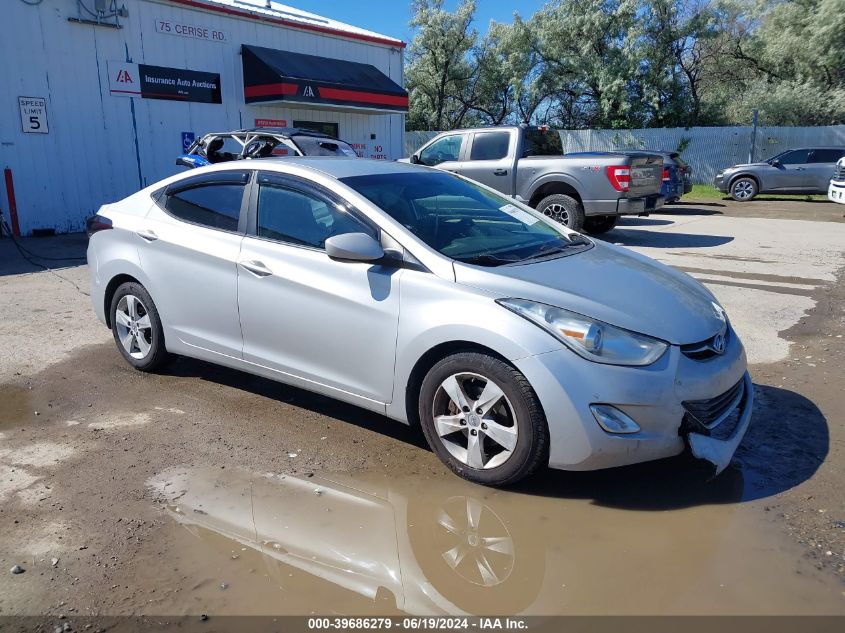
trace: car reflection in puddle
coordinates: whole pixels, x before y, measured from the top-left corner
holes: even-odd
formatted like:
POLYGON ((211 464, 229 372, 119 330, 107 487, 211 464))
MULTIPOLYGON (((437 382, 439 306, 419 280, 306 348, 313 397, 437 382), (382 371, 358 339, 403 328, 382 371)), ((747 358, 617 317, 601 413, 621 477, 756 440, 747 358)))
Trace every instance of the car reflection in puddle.
POLYGON ((198 538, 174 548, 178 570, 194 580, 204 575, 212 588, 228 578, 242 592, 193 597, 214 603, 218 613, 404 613, 418 614, 699 613, 786 613, 841 612, 841 599, 816 578, 796 574, 793 552, 781 553, 779 535, 734 503, 685 507, 670 511, 632 510, 598 506, 589 501, 483 488, 450 476, 415 477, 321 473, 305 476, 265 474, 210 468, 175 468, 150 479, 149 484, 168 514, 198 538), (235 570, 219 567, 191 572, 216 547, 218 559, 252 556, 250 573, 234 580, 235 570))

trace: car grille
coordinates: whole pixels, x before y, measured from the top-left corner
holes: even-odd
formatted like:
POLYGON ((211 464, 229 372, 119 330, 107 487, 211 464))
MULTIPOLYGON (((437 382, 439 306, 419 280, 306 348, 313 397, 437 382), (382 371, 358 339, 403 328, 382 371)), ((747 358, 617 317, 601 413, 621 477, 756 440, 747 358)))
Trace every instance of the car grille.
POLYGON ((726 348, 729 343, 731 334, 730 326, 724 332, 713 336, 703 341, 696 343, 682 345, 680 349, 683 354, 689 358, 695 360, 706 360, 722 354, 715 350, 714 339, 721 334, 724 338, 724 344, 726 348))
POLYGON ((845 181, 845 164, 837 163, 834 170, 833 180, 840 181, 845 181))
POLYGON ((684 426, 687 431, 693 431, 702 432, 702 428, 707 434, 725 420, 738 409, 744 395, 745 387, 743 378, 726 392, 708 399, 684 401, 682 404, 687 413, 684 426))

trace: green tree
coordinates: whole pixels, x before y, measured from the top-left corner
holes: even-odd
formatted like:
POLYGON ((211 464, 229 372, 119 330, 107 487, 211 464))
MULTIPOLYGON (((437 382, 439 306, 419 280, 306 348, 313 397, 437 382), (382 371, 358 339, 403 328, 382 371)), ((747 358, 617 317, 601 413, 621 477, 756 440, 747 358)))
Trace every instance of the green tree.
POLYGON ((713 40, 722 54, 712 60, 707 97, 712 110, 722 112, 724 123, 748 123, 755 108, 760 111, 761 120, 770 125, 816 125, 845 123, 845 0, 782 0, 775 2, 753 2, 749 0, 724 0, 720 5, 721 22, 718 37, 713 40))
POLYGON ((467 95, 478 72, 478 68, 469 55, 476 44, 478 37, 477 31, 471 27, 476 8, 475 0, 462 0, 454 13, 444 9, 444 0, 413 0, 411 26, 419 30, 408 49, 408 63, 406 69, 406 86, 409 93, 410 103, 407 125, 408 129, 424 129, 441 130, 463 126, 472 107, 467 95))
POLYGON ((409 49, 406 74, 411 103, 407 121, 409 129, 449 129, 465 126, 511 122, 544 123, 566 128, 623 128, 748 124, 753 109, 759 109, 763 122, 777 126, 845 123, 845 0, 551 0, 526 20, 515 14, 513 24, 490 23, 483 37, 473 28, 476 0, 461 0, 454 12, 446 11, 443 0, 413 0, 412 26, 418 30, 409 49))

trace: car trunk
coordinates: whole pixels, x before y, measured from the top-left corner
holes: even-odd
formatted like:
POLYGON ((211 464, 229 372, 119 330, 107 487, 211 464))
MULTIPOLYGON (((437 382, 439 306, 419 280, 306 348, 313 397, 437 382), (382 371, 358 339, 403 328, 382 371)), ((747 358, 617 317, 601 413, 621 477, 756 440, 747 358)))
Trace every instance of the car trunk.
POLYGON ((642 154, 635 154, 630 156, 631 166, 629 196, 644 196, 659 193, 662 183, 663 165, 663 161, 662 157, 656 155, 642 154))

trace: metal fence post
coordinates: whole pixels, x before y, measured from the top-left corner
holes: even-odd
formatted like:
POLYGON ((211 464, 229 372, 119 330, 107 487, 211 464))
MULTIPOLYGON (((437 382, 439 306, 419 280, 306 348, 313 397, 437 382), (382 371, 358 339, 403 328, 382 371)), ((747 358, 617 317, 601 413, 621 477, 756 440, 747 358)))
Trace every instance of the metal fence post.
POLYGON ((750 143, 748 159, 748 163, 754 163, 754 155, 756 142, 756 138, 758 123, 758 116, 759 112, 758 109, 753 109, 753 119, 750 143))

